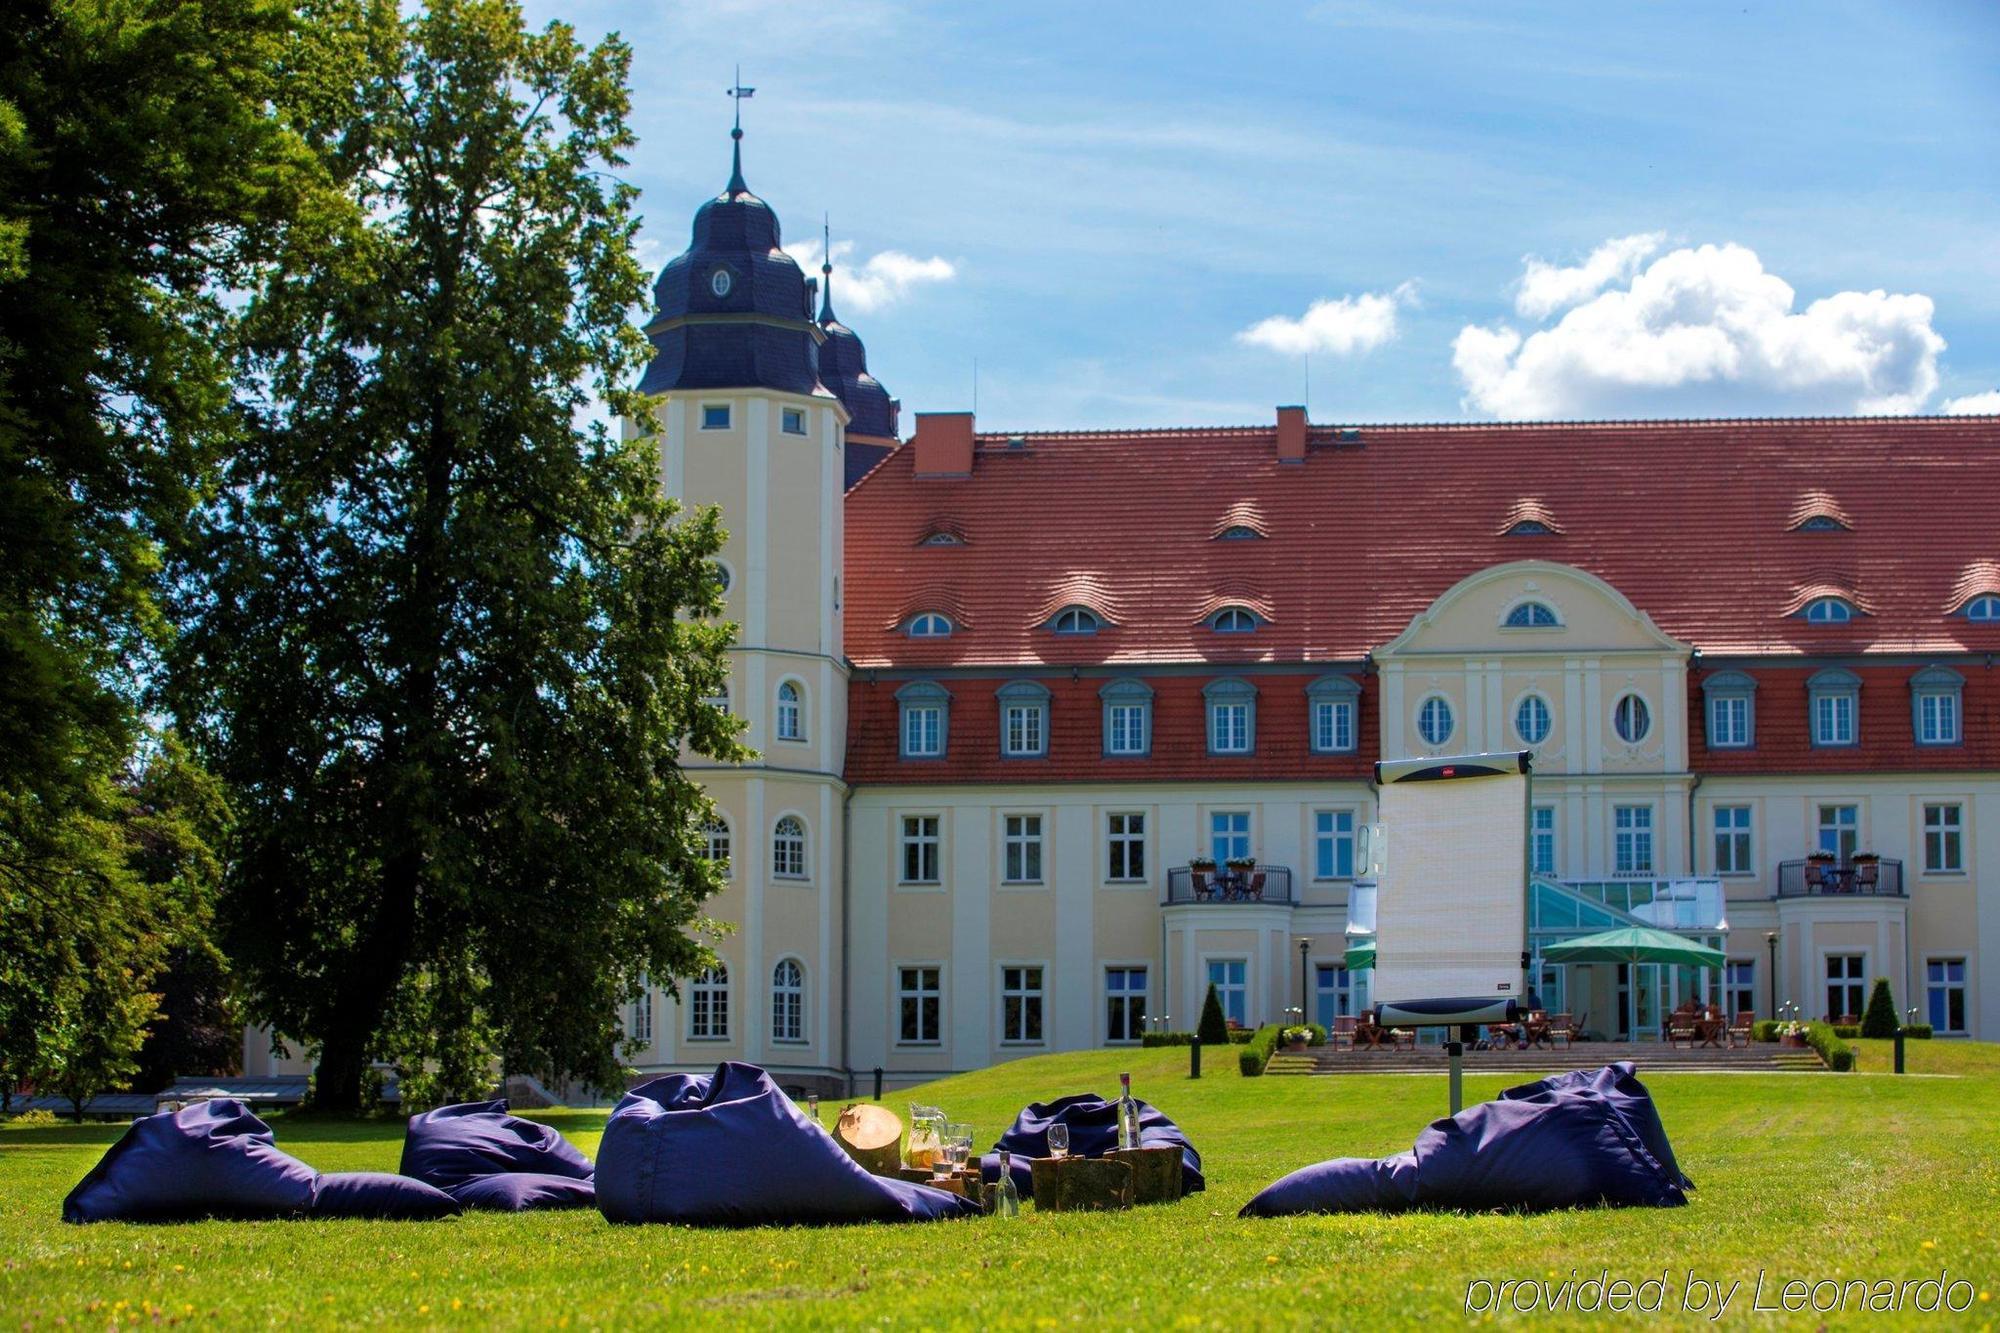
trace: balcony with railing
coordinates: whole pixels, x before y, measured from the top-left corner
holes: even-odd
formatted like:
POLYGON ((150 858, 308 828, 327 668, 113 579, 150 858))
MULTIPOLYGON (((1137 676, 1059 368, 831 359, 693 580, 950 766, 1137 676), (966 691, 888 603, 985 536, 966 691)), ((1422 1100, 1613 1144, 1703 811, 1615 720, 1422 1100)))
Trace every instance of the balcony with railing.
POLYGON ((1187 865, 1168 869, 1166 903, 1170 905, 1201 903, 1288 905, 1295 903, 1292 870, 1286 867, 1259 865, 1245 870, 1223 868, 1195 870, 1187 865))
POLYGON ((1905 897, 1903 862, 1895 860, 1839 862, 1827 860, 1804 859, 1779 862, 1776 896, 1780 898, 1834 896, 1905 897))

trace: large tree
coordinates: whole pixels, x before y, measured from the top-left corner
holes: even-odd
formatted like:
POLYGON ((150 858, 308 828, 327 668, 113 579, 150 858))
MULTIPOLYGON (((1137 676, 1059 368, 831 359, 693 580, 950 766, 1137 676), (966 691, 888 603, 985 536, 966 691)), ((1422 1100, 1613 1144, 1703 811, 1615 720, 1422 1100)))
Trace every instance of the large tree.
POLYGON ((276 111, 278 58, 290 40, 291 17, 283 0, 16 0, 0 23, 0 1089, 34 1068, 79 1070, 87 1040, 115 1067, 136 1040, 128 979, 148 973, 155 942, 124 929, 151 918, 140 879, 122 871, 126 770, 135 763, 142 696, 166 633, 157 598, 162 549, 179 535, 232 431, 229 291, 246 283, 281 231, 315 193, 315 157, 276 111), (70 1021, 87 1000, 107 1015, 83 1033, 70 1021))
POLYGON ((628 147, 628 48, 614 37, 586 50, 561 23, 533 33, 509 0, 442 0, 405 15, 392 0, 331 0, 315 6, 293 101, 365 222, 331 245, 292 253, 248 309, 251 438, 235 457, 192 588, 179 662, 181 715, 232 785, 240 847, 224 888, 225 940, 255 1017, 318 1053, 315 1098, 332 1108, 357 1105, 369 1061, 392 1058, 432 1096, 476 1090, 496 1053, 513 1068, 611 1083, 619 1074, 617 1008, 643 977, 685 976, 702 963, 700 902, 718 886, 695 832, 709 807, 678 766, 681 749, 736 758, 736 723, 702 699, 721 693, 728 641, 712 559, 722 537, 712 511, 680 518, 660 493, 652 438, 620 439, 588 413, 593 390, 621 416, 640 410, 628 391, 647 349, 628 319, 645 290, 632 250, 634 191, 614 175, 628 147))

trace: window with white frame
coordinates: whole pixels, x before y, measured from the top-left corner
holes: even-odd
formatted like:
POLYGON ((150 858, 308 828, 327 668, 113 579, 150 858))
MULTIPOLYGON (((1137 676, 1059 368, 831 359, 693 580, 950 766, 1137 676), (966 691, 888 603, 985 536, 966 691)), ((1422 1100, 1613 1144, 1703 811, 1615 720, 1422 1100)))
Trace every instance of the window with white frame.
POLYGON ((1856 1018, 1863 1013, 1865 1000, 1865 955, 1861 953, 1829 953, 1825 958, 1826 1019, 1836 1023, 1843 1018, 1856 1018))
POLYGON ((688 1012, 688 1035, 690 1040, 726 1040, 729 1035, 729 1005, 727 968, 719 964, 702 972, 689 985, 688 1012))
POLYGON ((1846 624, 1854 618, 1855 610, 1852 604, 1841 598, 1833 596, 1825 596, 1813 600, 1804 607, 1801 613, 1810 624, 1846 624))
POLYGON ((1963 957, 1930 959, 1926 961, 1927 1019, 1935 1034, 1964 1034, 1967 1030, 1967 1008, 1966 961, 1963 957))
POLYGON ((1314 812, 1314 873, 1316 880, 1351 879, 1354 873, 1355 833, 1355 813, 1351 810, 1322 810, 1314 812))
POLYGON ((797 816, 787 815, 780 818, 774 826, 772 850, 772 874, 779 878, 803 879, 806 875, 806 838, 804 822, 797 816))
POLYGON ((1616 733, 1627 744, 1636 744, 1647 738, 1651 728, 1650 709, 1642 697, 1629 693, 1622 696, 1614 707, 1613 720, 1616 733))
POLYGON ((1318 753, 1351 753, 1358 748, 1357 723, 1360 686, 1350 676, 1329 674, 1314 681, 1307 689, 1311 721, 1311 749, 1318 753))
POLYGON ((647 978, 642 975, 640 993, 631 1006, 629 1037, 632 1041, 643 1044, 650 1044, 653 1039, 654 992, 647 978))
POLYGON ((1812 744, 1816 747, 1839 747, 1857 744, 1858 697, 1860 688, 1860 678, 1842 668, 1828 668, 1814 674, 1807 682, 1811 722, 1812 744))
POLYGON ((1504 627, 1513 629, 1528 628, 1557 628, 1562 623, 1553 608, 1545 603, 1533 599, 1515 604, 1508 612, 1503 622, 1504 627))
POLYGON ((1256 690, 1247 682, 1234 677, 1212 681, 1203 691, 1206 706, 1208 747, 1210 754, 1236 755, 1252 753, 1254 747, 1256 690))
POLYGON ((1219 633, 1253 633, 1259 624, 1254 613, 1242 607, 1225 607, 1214 614, 1210 621, 1212 629, 1219 633))
POLYGON ((772 1040, 781 1043, 802 1043, 805 1039, 805 992, 803 967, 796 959, 787 958, 779 960, 774 969, 772 980, 772 1040))
POLYGON ((1817 845, 1819 851, 1833 854, 1842 865, 1849 863, 1858 848, 1858 806, 1851 804, 1820 804, 1817 809, 1817 845))
POLYGON ((1239 959, 1209 959, 1205 969, 1207 983, 1215 988, 1225 1021, 1232 1021, 1239 1026, 1247 1026, 1247 960, 1239 959))
POLYGON ((1088 635, 1097 633, 1102 623, 1100 617, 1085 607, 1069 607, 1058 612, 1049 622, 1050 631, 1059 635, 1088 635))
POLYGON ((1746 748, 1752 744, 1754 727, 1754 697, 1757 686, 1755 678, 1741 671, 1723 671, 1706 676, 1702 682, 1706 704, 1707 726, 1707 743, 1710 748, 1746 748))
POLYGON ((1732 805, 1713 806, 1713 841, 1715 873, 1719 875, 1746 875, 1754 873, 1752 837, 1752 809, 1749 805, 1732 805))
POLYGON ((1553 805, 1536 805, 1531 811, 1531 861, 1534 873, 1549 878, 1557 876, 1556 810, 1553 805))
POLYGON ((1001 967, 1002 1044, 1038 1044, 1043 1041, 1044 969, 1034 965, 1009 965, 1001 967))
POLYGON ((1146 879, 1146 816, 1139 812, 1118 812, 1107 815, 1107 879, 1121 882, 1138 882, 1146 879))
POLYGON ((1455 724, 1451 705, 1444 697, 1434 695, 1425 699, 1418 710, 1417 727, 1420 737, 1429 747, 1442 747, 1452 736, 1455 724))
POLYGON ((932 884, 940 881, 940 817, 936 815, 913 815, 902 818, 902 883, 932 884))
POLYGON ((1531 746, 1539 745, 1547 739, 1552 727, 1552 713, 1546 700, 1538 694, 1528 694, 1520 700, 1515 711, 1514 726, 1518 737, 1523 743, 1531 746))
POLYGON ((2000 596, 1986 594, 1974 598, 1965 606, 1964 613, 1969 620, 1979 623, 1991 623, 2000 622, 2000 596))
POLYGON ((943 757, 946 747, 950 694, 935 682, 917 681, 898 689, 896 696, 899 712, 900 754, 904 759, 927 759, 943 757))
POLYGON ((1232 858, 1246 858, 1250 856, 1250 814, 1246 811, 1217 811, 1211 813, 1211 856, 1218 865, 1224 865, 1232 858))
POLYGON ((1146 967, 1110 966, 1105 969, 1106 1041, 1110 1043, 1136 1043, 1142 1038, 1145 1028, 1148 977, 1146 967))
POLYGON ((731 410, 729 404, 704 404, 701 409, 701 429, 706 430, 728 430, 731 423, 731 410))
POLYGON ((906 632, 910 638, 936 638, 947 637, 952 633, 953 627, 950 618, 938 612, 923 612, 912 617, 908 623, 906 632))
POLYGON ((799 685, 791 680, 780 683, 777 693, 777 735, 780 740, 801 741, 805 739, 803 715, 803 694, 799 685))
POLYGON ((1315 1009, 1312 1021, 1331 1029, 1336 1018, 1349 1016, 1358 1013, 1356 975, 1342 964, 1319 963, 1314 966, 1315 986, 1315 1009))
POLYGON ((1618 805, 1613 807, 1615 870, 1618 875, 1649 875, 1654 873, 1653 838, 1653 807, 1649 805, 1618 805))
POLYGON ((728 822, 719 816, 703 825, 703 858, 715 864, 719 873, 726 877, 730 874, 731 834, 728 822))
POLYGON ((781 415, 781 428, 784 433, 802 436, 807 433, 805 413, 802 408, 783 408, 781 415))
POLYGON ((1964 870, 1962 843, 1962 806, 1957 803, 1926 803, 1923 807, 1925 862, 1925 871, 1933 873, 1960 873, 1964 870))
POLYGON ((1961 740, 1961 709, 1964 678, 1960 673, 1942 666, 1932 666, 1916 674, 1911 681, 1914 737, 1918 745, 1933 746, 1958 745, 1961 740))
POLYGON ((1108 757, 1140 757, 1150 753, 1153 690, 1139 680, 1126 678, 1108 682, 1099 692, 1102 706, 1103 750, 1108 757))
POLYGON ((907 1045, 931 1045, 940 1042, 941 1022, 941 968, 935 965, 899 967, 898 972, 898 1042, 907 1045))
POLYGON ((1001 713, 1001 751, 1004 757, 1017 758, 1043 757, 1047 755, 1049 691, 1037 683, 1029 681, 1017 681, 1002 687, 999 693, 1001 713))
POLYGON ((1756 1012, 1755 960, 1731 959, 1725 965, 1723 1003, 1728 1017, 1756 1012))
POLYGON ((1040 883, 1043 879, 1043 853, 1042 816, 1038 814, 1012 814, 1003 816, 1003 880, 1009 883, 1040 883))

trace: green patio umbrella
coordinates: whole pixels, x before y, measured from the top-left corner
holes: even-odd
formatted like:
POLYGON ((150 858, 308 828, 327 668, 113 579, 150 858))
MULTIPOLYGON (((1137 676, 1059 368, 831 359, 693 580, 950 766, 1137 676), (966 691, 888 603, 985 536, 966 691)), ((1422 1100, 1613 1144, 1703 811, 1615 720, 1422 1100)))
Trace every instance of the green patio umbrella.
POLYGON ((1344 953, 1343 966, 1350 972, 1365 970, 1374 967, 1376 959, 1376 950, 1373 941, 1349 945, 1344 953))
POLYGON ((1543 947, 1539 954, 1544 961, 1553 963, 1586 962, 1650 963, 1721 969, 1727 958, 1722 951, 1697 943, 1682 936, 1655 929, 1633 926, 1576 938, 1543 947))

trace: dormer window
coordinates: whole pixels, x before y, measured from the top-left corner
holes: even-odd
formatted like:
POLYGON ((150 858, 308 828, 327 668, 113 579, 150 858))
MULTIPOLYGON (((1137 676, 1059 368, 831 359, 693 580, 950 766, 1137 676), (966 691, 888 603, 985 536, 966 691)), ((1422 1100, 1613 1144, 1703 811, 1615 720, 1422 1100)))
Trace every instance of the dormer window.
POLYGON ((1505 628, 1519 629, 1532 628, 1553 628, 1560 627, 1561 622, 1554 609, 1542 601, 1528 600, 1517 604, 1508 611, 1503 622, 1505 628))
POLYGON ((1051 632, 1060 635, 1088 635, 1097 633, 1103 623, 1095 613, 1084 607, 1068 607, 1058 612, 1047 624, 1051 632))
POLYGON ((1986 594, 1972 599, 1965 608, 1964 613, 1968 620, 1978 623, 2000 623, 2000 595, 1986 594))
POLYGON ((1808 517, 1798 524, 1795 530, 1806 532, 1844 531, 1847 527, 1829 514, 1815 514, 1808 517))
POLYGON ((1841 668, 1827 668, 1816 673, 1807 680, 1811 744, 1816 748, 1840 748, 1857 745, 1860 677, 1841 668))
POLYGON ((1218 534, 1218 540, 1233 541, 1261 540, 1263 535, 1253 528, 1243 524, 1236 524, 1227 527, 1218 534))
POLYGON ((927 612, 916 615, 909 621, 906 632, 910 638, 938 638, 947 637, 952 634, 954 627, 950 619, 941 613, 927 612))
POLYGON ((1553 535, 1553 529, 1539 520, 1525 519, 1515 523, 1507 529, 1505 535, 1510 536, 1536 536, 1553 535))
POLYGON ((1917 744, 1925 746, 1948 746, 1960 744, 1962 738, 1961 720, 1964 679, 1960 673, 1943 666, 1931 666, 1915 674, 1911 681, 1914 738, 1917 744))
POLYGON ((943 530, 935 530, 926 535, 919 544, 932 547, 945 546, 956 546, 963 545, 963 539, 955 533, 943 530))
POLYGON ((1823 596, 1808 602, 1802 613, 1809 624, 1848 624, 1853 618, 1855 610, 1851 603, 1839 597, 1823 596))
POLYGON ((1242 607, 1225 607, 1214 614, 1210 620, 1210 627, 1217 633, 1252 633, 1258 628, 1258 622, 1254 613, 1242 607))

